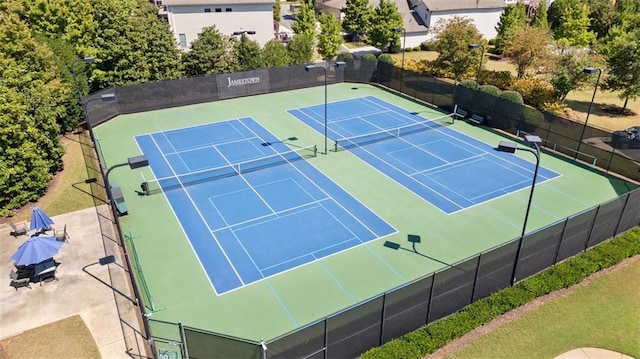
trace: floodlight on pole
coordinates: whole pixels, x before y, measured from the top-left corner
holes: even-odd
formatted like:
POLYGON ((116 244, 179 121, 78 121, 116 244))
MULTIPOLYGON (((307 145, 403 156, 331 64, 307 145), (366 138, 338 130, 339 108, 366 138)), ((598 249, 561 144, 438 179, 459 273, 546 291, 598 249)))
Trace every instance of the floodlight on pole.
POLYGON ((525 135, 525 144, 534 148, 524 147, 519 147, 514 143, 505 141, 501 141, 498 145, 497 150, 502 152, 515 153, 516 150, 523 150, 532 153, 536 158, 536 163, 532 181, 531 188, 524 218, 524 221, 514 263, 512 275, 512 286, 516 281, 517 268, 521 252, 523 243, 526 232, 526 228, 530 211, 540 163, 540 146, 542 143, 540 136, 530 135, 525 135))
POLYGON ((583 73, 591 75, 598 71, 598 76, 595 85, 590 104, 589 105, 587 115, 583 127, 576 151, 576 154, 575 158, 577 158, 586 130, 588 122, 592 107, 598 87, 602 71, 600 68, 592 67, 583 67, 583 73))
MULTIPOLYGON (((309 71, 318 68, 324 70, 324 154, 326 155, 328 152, 328 113, 327 108, 328 110, 327 101, 327 71, 326 67, 322 66, 314 65, 305 65, 305 71, 309 71)), ((337 68, 346 67, 346 62, 342 61, 336 61, 333 66, 337 68)))
POLYGON ((113 165, 107 169, 104 175, 104 181, 107 192, 108 199, 112 208, 112 213, 115 221, 118 216, 116 200, 114 198, 111 184, 109 180, 109 173, 116 168, 120 167, 129 166, 130 169, 134 169, 148 166, 149 162, 146 156, 142 155, 127 158, 127 162, 120 163, 113 165))
POLYGON ((485 47, 481 44, 476 43, 472 43, 467 45, 470 50, 474 50, 478 48, 481 48, 481 53, 478 68, 476 75, 476 81, 479 86, 479 79, 481 71, 484 53, 485 47))
POLYGON ((405 60, 405 56, 406 36, 406 30, 403 28, 394 28, 393 31, 397 33, 402 32, 403 34, 402 55, 402 60, 401 58, 402 63, 401 68, 401 76, 400 93, 402 93, 403 89, 404 72, 405 60))

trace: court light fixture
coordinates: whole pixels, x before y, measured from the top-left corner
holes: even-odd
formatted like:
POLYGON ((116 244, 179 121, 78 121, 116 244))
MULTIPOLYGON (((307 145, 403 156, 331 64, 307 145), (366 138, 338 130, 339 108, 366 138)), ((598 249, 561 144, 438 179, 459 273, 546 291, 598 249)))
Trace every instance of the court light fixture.
POLYGON ((482 44, 474 43, 470 43, 472 44, 468 44, 468 49, 473 50, 478 49, 476 48, 481 48, 481 52, 479 62, 478 69, 476 75, 476 82, 479 86, 479 77, 481 72, 482 64, 484 53, 485 48, 482 44))
MULTIPOLYGON (((327 67, 318 65, 313 64, 305 66, 305 71, 309 72, 310 71, 317 68, 322 69, 324 73, 324 154, 326 155, 328 152, 328 130, 327 99, 327 67)), ((347 63, 343 61, 337 61, 332 65, 337 68, 346 67, 347 63)))
POLYGON ((583 127, 576 151, 576 154, 574 158, 578 159, 577 158, 586 130, 590 114, 597 90, 602 72, 601 68, 591 67, 583 67, 583 73, 591 75, 598 71, 598 76, 595 85, 591 101, 589 105, 587 115, 583 127))
POLYGON ((525 236, 528 219, 532 202, 536 182, 540 163, 540 146, 542 143, 541 137, 534 135, 527 135, 526 134, 524 144, 531 147, 520 147, 511 142, 501 141, 498 145, 497 150, 502 152, 515 153, 516 150, 523 150, 532 153, 536 159, 536 163, 531 186, 529 197, 524 218, 524 221, 514 263, 512 274, 512 286, 516 281, 517 268, 521 253, 522 247, 525 236))
POLYGON ((109 175, 115 168, 127 166, 131 169, 135 169, 148 166, 149 162, 145 155, 139 155, 127 159, 127 162, 120 163, 113 165, 106 170, 104 177, 104 181, 107 192, 108 199, 112 208, 112 213, 114 217, 114 222, 118 216, 116 203, 112 189, 113 189, 109 180, 109 175))

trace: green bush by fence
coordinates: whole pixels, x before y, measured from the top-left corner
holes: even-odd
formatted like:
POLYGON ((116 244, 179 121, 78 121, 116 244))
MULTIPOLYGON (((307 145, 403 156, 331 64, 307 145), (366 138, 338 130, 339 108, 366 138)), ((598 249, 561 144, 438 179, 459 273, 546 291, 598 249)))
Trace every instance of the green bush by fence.
POLYGON ((579 255, 525 280, 512 287, 499 291, 488 297, 471 304, 459 312, 408 334, 399 339, 393 340, 380 347, 371 350, 363 354, 360 358, 367 359, 400 358, 420 358, 435 351, 476 328, 494 319, 539 297, 560 289, 567 288, 580 282, 587 277, 592 274, 621 262, 627 258, 640 254, 640 226, 612 240, 601 244, 579 255))

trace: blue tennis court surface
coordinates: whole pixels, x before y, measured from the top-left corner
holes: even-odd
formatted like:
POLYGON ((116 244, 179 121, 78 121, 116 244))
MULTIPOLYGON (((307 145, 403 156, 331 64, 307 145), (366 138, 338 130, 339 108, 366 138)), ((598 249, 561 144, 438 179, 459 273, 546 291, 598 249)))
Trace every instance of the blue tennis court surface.
MULTIPOLYGON (((445 126, 442 121, 430 121, 415 114, 372 96, 368 96, 328 104, 328 136, 333 141, 337 141, 338 147, 346 149, 446 213, 450 214, 519 190, 530 187, 535 167, 534 163, 508 153, 498 152, 494 147, 445 126)), ((322 134, 324 130, 324 104, 287 111, 322 134)), ((536 183, 544 182, 560 175, 556 173, 540 166, 536 183)))
POLYGON ((250 117, 228 121, 136 136, 136 140, 142 151, 149 159, 151 169, 158 180, 149 180, 149 185, 155 185, 165 195, 217 293, 221 294, 259 280, 393 233, 396 230, 338 186, 304 159, 313 153, 309 148, 294 152, 250 117))

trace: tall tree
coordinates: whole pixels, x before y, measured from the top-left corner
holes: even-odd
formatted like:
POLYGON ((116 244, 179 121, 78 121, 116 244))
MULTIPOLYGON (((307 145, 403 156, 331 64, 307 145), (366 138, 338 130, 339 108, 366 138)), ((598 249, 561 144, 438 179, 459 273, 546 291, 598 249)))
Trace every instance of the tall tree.
POLYGON ((200 37, 191 43, 191 51, 183 55, 183 60, 184 70, 188 76, 208 75, 227 72, 230 72, 237 68, 237 59, 234 53, 233 43, 229 36, 224 35, 217 30, 215 26, 204 28, 200 37))
POLYGON ((11 41, 0 41, 0 122, 0 198, 0 215, 8 215, 10 211, 38 198, 44 193, 53 174, 62 167, 61 158, 64 150, 59 141, 59 133, 58 118, 65 115, 64 100, 69 94, 69 87, 60 82, 54 54, 44 45, 36 41, 26 23, 19 18, 24 9, 19 1, 5 0, 0 5, 0 38, 11 41))
POLYGON ((551 29, 555 39, 564 47, 568 46, 585 47, 594 43, 595 39, 595 34, 587 29, 590 25, 589 14, 589 9, 588 5, 580 0, 556 0, 551 5, 548 12, 548 17, 551 29))
POLYGON ((617 17, 616 24, 617 25, 626 30, 632 30, 640 27, 640 0, 616 0, 615 3, 615 9, 617 13, 617 17))
POLYGON ((589 15, 590 22, 589 29, 591 31, 596 35, 597 39, 601 39, 607 36, 611 27, 615 25, 617 16, 614 5, 612 4, 610 0, 590 0, 589 5, 590 10, 589 15))
POLYGON ((238 60, 239 65, 238 70, 250 70, 257 69, 263 67, 261 55, 261 50, 260 46, 258 42, 249 38, 244 32, 242 34, 239 40, 235 42, 235 53, 238 60))
POLYGON ((546 29, 527 26, 516 30, 512 39, 504 50, 504 55, 508 57, 512 63, 516 65, 518 78, 523 78, 528 70, 534 67, 552 62, 552 53, 549 46, 552 41, 549 31, 546 29))
POLYGON ((273 5, 273 19, 274 21, 279 23, 281 20, 281 4, 280 0, 275 0, 274 4, 273 5))
POLYGON ((446 21, 439 21, 436 25, 436 35, 434 48, 438 52, 438 56, 434 61, 434 65, 443 70, 453 75, 455 81, 459 81, 460 77, 473 71, 477 68, 478 60, 478 54, 468 49, 468 45, 472 43, 481 44, 486 47, 486 42, 470 19, 456 16, 446 21))
POLYGON ((531 26, 543 29, 548 30, 549 26, 547 16, 547 5, 546 1, 540 1, 531 20, 531 26))
POLYGON ((288 44, 287 49, 292 64, 303 64, 311 62, 313 58, 314 54, 314 38, 312 34, 296 34, 288 44))
POLYGON ((616 38, 607 45, 606 52, 608 63, 608 75, 603 85, 604 88, 614 91, 619 91, 619 97, 624 100, 623 109, 627 107, 629 99, 634 99, 640 96, 640 41, 640 28, 635 29, 637 30, 616 38))
POLYGON ((282 43, 272 39, 267 42, 264 46, 262 50, 262 60, 263 66, 267 68, 276 67, 283 67, 289 65, 291 60, 287 51, 286 47, 282 43))
POLYGON ((388 0, 380 0, 380 2, 373 12, 369 26, 367 40, 371 45, 382 50, 387 50, 389 46, 399 42, 400 33, 393 29, 399 29, 403 27, 403 21, 396 4, 388 0))
POLYGON ((345 32, 351 36, 351 41, 354 41, 354 37, 365 32, 369 25, 372 15, 372 10, 368 0, 346 0, 346 6, 343 10, 344 16, 342 22, 342 27, 345 32))
POLYGON ((321 30, 318 36, 317 52, 323 59, 328 60, 335 58, 338 53, 343 40, 341 32, 341 26, 339 21, 333 14, 327 13, 323 13, 319 18, 321 30))
POLYGON ((295 34, 309 34, 315 37, 316 31, 316 21, 314 9, 311 1, 307 0, 303 0, 300 7, 297 12, 296 17, 292 25, 292 29, 295 34))
POLYGON ((599 66, 602 60, 594 55, 579 53, 568 52, 561 55, 556 65, 556 68, 550 81, 554 89, 557 99, 562 102, 566 99, 568 93, 585 85, 590 80, 590 75, 583 72, 584 67, 591 66, 599 66))
POLYGON ((496 51, 501 54, 508 45, 517 30, 524 27, 527 23, 525 6, 521 1, 516 4, 510 4, 505 7, 503 11, 496 27, 497 35, 495 40, 496 44, 495 47, 496 51))
POLYGON ((167 23, 158 18, 156 9, 151 3, 132 0, 97 0, 93 2, 94 16, 98 24, 98 35, 92 40, 97 49, 95 69, 92 74, 92 80, 100 89, 108 86, 180 78, 181 74, 179 51, 171 34, 167 23))

